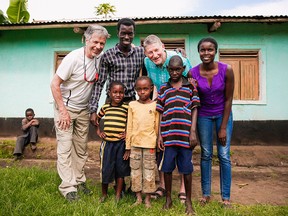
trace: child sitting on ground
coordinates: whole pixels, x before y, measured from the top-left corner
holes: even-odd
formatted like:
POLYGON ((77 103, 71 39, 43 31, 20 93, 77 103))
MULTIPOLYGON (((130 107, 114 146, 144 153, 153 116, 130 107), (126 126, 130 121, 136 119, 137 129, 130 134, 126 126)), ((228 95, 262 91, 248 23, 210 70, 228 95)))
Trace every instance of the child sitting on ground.
POLYGON ((164 153, 159 169, 164 172, 164 178, 166 189, 166 202, 163 207, 163 209, 168 209, 172 207, 171 191, 172 187, 172 173, 176 166, 177 165, 179 173, 184 174, 184 182, 186 194, 186 199, 185 203, 186 207, 185 214, 193 214, 194 211, 192 206, 191 195, 192 174, 193 170, 192 157, 192 151, 197 144, 196 131, 197 111, 197 107, 200 103, 197 90, 182 74, 185 68, 181 57, 175 55, 170 60, 168 66, 168 70, 170 77, 169 81, 161 86, 157 100, 157 110, 160 114, 161 126, 159 130, 158 146, 164 153))
POLYGON ((105 116, 104 121, 104 127, 103 132, 101 132, 98 124, 96 131, 99 137, 103 139, 100 149, 101 157, 102 190, 102 196, 100 199, 101 202, 104 202, 108 195, 108 184, 116 180, 116 201, 119 201, 121 197, 121 193, 123 188, 124 178, 125 177, 130 175, 129 158, 129 151, 125 152, 125 133, 127 120, 128 110, 128 104, 123 103, 124 95, 124 91, 125 87, 121 82, 117 81, 113 81, 110 85, 108 93, 111 102, 103 105, 100 110, 97 116, 99 122, 101 118, 105 116))
POLYGON ((34 118, 35 116, 34 110, 32 108, 28 108, 25 112, 25 116, 26 116, 22 121, 22 125, 21 130, 23 131, 23 135, 19 136, 17 139, 16 144, 13 155, 15 156, 15 160, 19 160, 22 159, 23 155, 24 148, 30 143, 31 145, 31 149, 33 152, 37 149, 36 144, 38 140, 38 129, 40 124, 38 120, 34 118))
POLYGON ((145 204, 146 208, 151 208, 151 194, 156 190, 155 177, 156 149, 156 142, 158 133, 159 119, 159 114, 156 110, 156 101, 150 100, 150 95, 153 90, 152 80, 146 76, 141 76, 136 80, 135 89, 139 97, 138 101, 133 101, 129 103, 128 114, 128 118, 126 140, 126 150, 131 150, 130 157, 131 176, 132 184, 132 191, 137 193, 136 194, 137 199, 134 205, 138 205, 142 203, 142 193, 145 193, 145 204))

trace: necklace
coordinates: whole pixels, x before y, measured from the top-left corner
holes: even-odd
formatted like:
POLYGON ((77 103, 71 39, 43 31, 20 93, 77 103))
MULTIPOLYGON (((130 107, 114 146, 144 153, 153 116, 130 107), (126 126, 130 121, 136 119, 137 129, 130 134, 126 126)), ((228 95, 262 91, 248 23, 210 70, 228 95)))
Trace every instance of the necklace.
MULTIPOLYGON (((84 72, 84 80, 90 84, 92 84, 96 82, 97 80, 98 82, 98 79, 99 75, 97 71, 95 59, 94 61, 95 71, 96 69, 95 78, 92 80, 87 80, 86 70, 85 57, 86 57, 85 52, 85 46, 84 48, 84 62, 83 66, 84 72)), ((94 59, 96 58, 95 56, 94 59)))

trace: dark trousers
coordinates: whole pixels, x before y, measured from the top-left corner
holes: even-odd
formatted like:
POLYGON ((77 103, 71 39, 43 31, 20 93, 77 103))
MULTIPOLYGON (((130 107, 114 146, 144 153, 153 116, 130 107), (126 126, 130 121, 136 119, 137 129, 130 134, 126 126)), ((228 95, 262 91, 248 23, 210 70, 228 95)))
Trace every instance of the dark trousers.
POLYGON ((22 155, 25 147, 27 145, 30 143, 32 143, 36 144, 38 139, 38 128, 35 126, 31 126, 25 133, 17 138, 16 144, 13 155, 22 155))

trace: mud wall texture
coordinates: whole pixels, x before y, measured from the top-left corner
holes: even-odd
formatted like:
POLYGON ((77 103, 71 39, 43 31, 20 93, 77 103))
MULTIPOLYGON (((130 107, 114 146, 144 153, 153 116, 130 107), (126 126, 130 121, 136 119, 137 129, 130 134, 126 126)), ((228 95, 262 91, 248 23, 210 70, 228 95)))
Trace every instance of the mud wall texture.
MULTIPOLYGON (((234 128, 233 132, 232 145, 283 145, 288 146, 288 120, 284 120, 280 121, 234 121, 234 128)), ((0 118, 0 136, 5 137, 13 136, 17 136, 21 134, 21 122, 22 118, 0 118)), ((53 118, 38 118, 41 124, 39 130, 39 137, 55 137, 54 121, 53 118)), ((89 140, 100 140, 96 135, 94 126, 90 125, 89 140)))

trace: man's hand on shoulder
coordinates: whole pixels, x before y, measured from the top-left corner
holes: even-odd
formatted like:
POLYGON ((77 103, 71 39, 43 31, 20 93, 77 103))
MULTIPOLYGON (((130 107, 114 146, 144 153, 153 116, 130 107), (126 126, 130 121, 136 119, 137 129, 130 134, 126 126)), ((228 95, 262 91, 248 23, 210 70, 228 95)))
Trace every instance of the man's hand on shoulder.
POLYGON ((182 57, 187 58, 187 54, 185 50, 182 48, 177 48, 174 50, 178 53, 181 53, 182 57))

